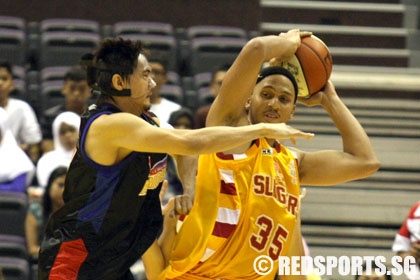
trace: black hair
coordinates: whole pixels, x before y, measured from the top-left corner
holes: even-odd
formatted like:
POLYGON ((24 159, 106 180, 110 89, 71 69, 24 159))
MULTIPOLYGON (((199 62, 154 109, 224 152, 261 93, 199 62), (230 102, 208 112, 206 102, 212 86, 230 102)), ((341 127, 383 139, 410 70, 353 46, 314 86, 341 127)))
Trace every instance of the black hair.
POLYGON ((298 86, 295 78, 291 72, 284 68, 279 66, 269 66, 271 67, 266 67, 261 70, 258 76, 256 83, 257 84, 261 81, 266 77, 272 75, 276 75, 276 74, 285 76, 286 77, 292 82, 295 92, 294 104, 296 102, 298 94, 298 86))
POLYGON ((49 193, 54 181, 59 177, 64 176, 67 172, 67 167, 63 166, 59 166, 53 170, 48 179, 47 185, 43 196, 43 210, 42 214, 43 214, 44 223, 46 223, 52 211, 52 205, 51 198, 49 193))
POLYGON ((117 38, 109 38, 102 40, 98 47, 93 54, 87 54, 82 57, 81 64, 87 66, 87 78, 89 86, 94 89, 99 89, 102 94, 109 96, 115 95, 118 96, 130 96, 130 90, 124 90, 120 92, 115 90, 112 85, 112 78, 114 74, 120 75, 123 79, 127 79, 134 71, 137 66, 139 54, 144 54, 147 58, 148 52, 143 47, 142 41, 132 41, 127 39, 117 38))
POLYGON ((13 75, 12 68, 12 66, 10 62, 6 61, 0 61, 0 68, 5 68, 7 71, 8 72, 12 75, 13 75))
POLYGON ((180 109, 171 113, 169 118, 168 123, 174 126, 176 125, 176 121, 180 118, 185 116, 186 117, 191 120, 192 129, 194 126, 194 121, 193 112, 189 109, 184 107, 180 109))
POLYGON ((76 66, 71 67, 66 73, 64 77, 65 82, 66 81, 71 80, 69 81, 74 81, 78 82, 82 81, 87 80, 87 76, 86 69, 79 65, 74 65, 76 66))

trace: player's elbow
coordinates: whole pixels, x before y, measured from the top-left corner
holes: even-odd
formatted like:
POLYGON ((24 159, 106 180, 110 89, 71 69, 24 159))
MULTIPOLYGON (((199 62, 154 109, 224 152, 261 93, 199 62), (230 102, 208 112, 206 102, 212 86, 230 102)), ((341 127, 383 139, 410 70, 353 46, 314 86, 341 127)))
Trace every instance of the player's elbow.
POLYGON ((363 166, 364 174, 367 176, 365 177, 370 176, 374 174, 380 169, 381 165, 380 161, 375 157, 374 158, 368 159, 364 161, 363 166))

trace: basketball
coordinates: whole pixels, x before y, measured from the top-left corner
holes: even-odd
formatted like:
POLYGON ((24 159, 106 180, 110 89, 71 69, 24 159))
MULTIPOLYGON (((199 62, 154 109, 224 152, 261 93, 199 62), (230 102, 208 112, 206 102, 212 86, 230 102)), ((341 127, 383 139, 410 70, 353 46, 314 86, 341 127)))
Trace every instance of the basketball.
POLYGON ((289 59, 289 60, 282 62, 281 66, 289 70, 295 77, 298 84, 299 92, 299 97, 307 97, 321 90, 325 86, 329 79, 332 71, 332 59, 331 54, 326 44, 322 40, 312 34, 311 36, 302 38, 301 45, 297 50, 294 56, 289 59))

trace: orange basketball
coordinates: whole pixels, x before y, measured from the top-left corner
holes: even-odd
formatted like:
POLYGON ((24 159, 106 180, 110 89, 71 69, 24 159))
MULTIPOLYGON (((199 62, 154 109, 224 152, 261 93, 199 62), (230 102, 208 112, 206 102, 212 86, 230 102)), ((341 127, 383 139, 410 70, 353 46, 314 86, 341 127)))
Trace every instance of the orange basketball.
POLYGON ((282 66, 290 71, 295 77, 298 84, 299 92, 299 96, 303 97, 307 97, 321 90, 325 86, 329 79, 332 71, 332 59, 331 54, 326 44, 316 36, 312 35, 312 36, 302 38, 301 46, 297 50, 294 56, 289 59, 289 60, 282 62, 282 66))

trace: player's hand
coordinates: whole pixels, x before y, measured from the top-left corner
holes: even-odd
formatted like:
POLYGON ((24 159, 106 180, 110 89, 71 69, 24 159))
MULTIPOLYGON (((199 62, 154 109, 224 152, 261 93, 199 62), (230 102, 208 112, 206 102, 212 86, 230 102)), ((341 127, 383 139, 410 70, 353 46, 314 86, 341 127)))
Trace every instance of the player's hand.
POLYGON ((185 194, 181 195, 175 196, 174 203, 175 214, 178 215, 185 215, 189 213, 193 205, 193 201, 194 197, 191 195, 187 194, 185 194))
POLYGON ((302 104, 309 107, 316 106, 321 104, 325 104, 324 105, 328 103, 330 98, 337 96, 337 94, 334 86, 332 82, 329 80, 324 88, 320 91, 314 94, 313 94, 309 97, 298 97, 297 101, 302 104))
MULTIPOLYGON (((292 29, 287 32, 283 32, 278 35, 281 37, 283 37, 288 39, 295 43, 297 48, 296 49, 301 45, 301 39, 312 35, 312 32, 306 31, 301 31, 298 29, 292 29)), ((282 65, 283 61, 284 61, 290 57, 276 57, 269 60, 269 66, 278 66, 282 65)), ((289 55, 292 56, 292 55, 293 54, 289 55)))
POLYGON ((267 127, 271 133, 271 135, 266 135, 266 137, 272 139, 276 139, 281 142, 284 140, 289 140, 291 141, 293 145, 297 145, 297 138, 303 138, 309 140, 313 138, 315 134, 311 133, 304 132, 295 128, 284 123, 262 123, 258 125, 263 125, 267 127))

